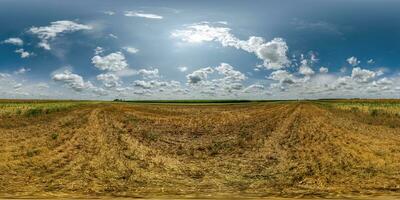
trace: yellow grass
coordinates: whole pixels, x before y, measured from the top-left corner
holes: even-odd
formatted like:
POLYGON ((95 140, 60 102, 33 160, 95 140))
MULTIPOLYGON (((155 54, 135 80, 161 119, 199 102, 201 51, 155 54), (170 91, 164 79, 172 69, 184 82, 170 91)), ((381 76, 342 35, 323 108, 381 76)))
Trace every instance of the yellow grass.
MULTIPOLYGON (((174 197, 218 195, 245 196, 332 197, 363 194, 370 195, 396 195, 400 190, 400 119, 390 115, 372 116, 368 113, 343 110, 333 102, 323 104, 310 102, 260 103, 247 103, 227 105, 186 105, 111 103, 81 104, 70 107, 75 102, 55 102, 69 109, 62 109, 51 112, 40 112, 33 116, 21 115, 0 115, 0 197, 68 197, 119 196, 136 197, 161 196, 174 197)), ((21 108, 14 106, 11 110, 21 108)))

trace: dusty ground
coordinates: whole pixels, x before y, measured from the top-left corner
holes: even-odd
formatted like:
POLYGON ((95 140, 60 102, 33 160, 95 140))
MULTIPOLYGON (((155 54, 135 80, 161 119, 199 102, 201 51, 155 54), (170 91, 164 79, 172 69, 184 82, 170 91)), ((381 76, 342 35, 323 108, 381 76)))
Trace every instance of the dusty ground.
POLYGON ((17 116, 0 117, 0 197, 43 197, 122 196, 138 197, 142 196, 236 194, 255 196, 321 196, 335 197, 343 195, 376 194, 400 194, 400 127, 400 118, 373 117, 366 114, 355 113, 331 108, 308 102, 293 102, 291 103, 248 103, 232 105, 148 105, 141 104, 108 103, 80 106, 71 110, 29 117, 17 116))

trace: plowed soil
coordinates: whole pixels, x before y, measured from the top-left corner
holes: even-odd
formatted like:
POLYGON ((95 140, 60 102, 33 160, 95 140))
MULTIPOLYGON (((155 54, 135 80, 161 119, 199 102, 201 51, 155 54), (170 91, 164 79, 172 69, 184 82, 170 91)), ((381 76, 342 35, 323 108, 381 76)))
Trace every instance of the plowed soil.
POLYGON ((290 102, 286 103, 248 103, 229 105, 154 105, 119 103, 106 103, 81 106, 65 111, 35 116, 0 116, 0 197, 70 197, 93 196, 127 196, 131 197, 148 196, 231 194, 257 196, 319 196, 396 194, 400 192, 400 128, 389 124, 400 124, 400 118, 386 118, 382 116, 377 120, 367 114, 363 115, 335 109, 308 102, 290 102))

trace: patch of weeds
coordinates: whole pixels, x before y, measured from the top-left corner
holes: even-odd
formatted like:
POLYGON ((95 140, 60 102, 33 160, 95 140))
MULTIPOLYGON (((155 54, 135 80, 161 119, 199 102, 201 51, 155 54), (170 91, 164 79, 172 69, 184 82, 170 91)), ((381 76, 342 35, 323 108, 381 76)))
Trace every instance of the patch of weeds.
POLYGON ((214 156, 220 153, 220 151, 221 151, 227 148, 228 147, 227 144, 226 144, 222 142, 216 141, 218 142, 214 142, 208 147, 208 151, 209 151, 211 156, 214 156))
POLYGON ((370 115, 374 117, 378 116, 379 115, 379 111, 377 109, 374 109, 370 110, 370 115))
POLYGON ((357 107, 351 107, 350 110, 351 112, 355 113, 359 111, 359 108, 357 107))
POLYGON ((42 113, 42 109, 40 108, 30 108, 32 109, 27 109, 29 110, 25 111, 25 116, 29 116, 28 117, 32 116, 36 116, 42 113))
POLYGON ((27 156, 30 157, 32 157, 37 155, 41 152, 40 151, 36 149, 31 149, 33 150, 28 150, 27 152, 27 156))
POLYGON ((58 133, 52 133, 51 136, 52 139, 54 140, 58 139, 59 135, 58 133))

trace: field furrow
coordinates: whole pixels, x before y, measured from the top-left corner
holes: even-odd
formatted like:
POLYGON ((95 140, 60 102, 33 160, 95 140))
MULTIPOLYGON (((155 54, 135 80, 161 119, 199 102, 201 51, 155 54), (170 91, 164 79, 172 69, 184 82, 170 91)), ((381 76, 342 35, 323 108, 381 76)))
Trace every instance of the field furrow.
POLYGON ((384 115, 380 117, 380 121, 370 123, 374 117, 364 113, 358 113, 311 102, 287 102, 285 103, 249 103, 229 105, 168 105, 156 104, 150 105, 119 103, 90 104, 36 116, 0 116, 0 196, 57 196, 116 195, 120 196, 188 194, 227 193, 244 193, 256 195, 328 195, 340 193, 351 194, 360 192, 375 193, 400 192, 400 126, 390 126, 398 119, 384 115))

